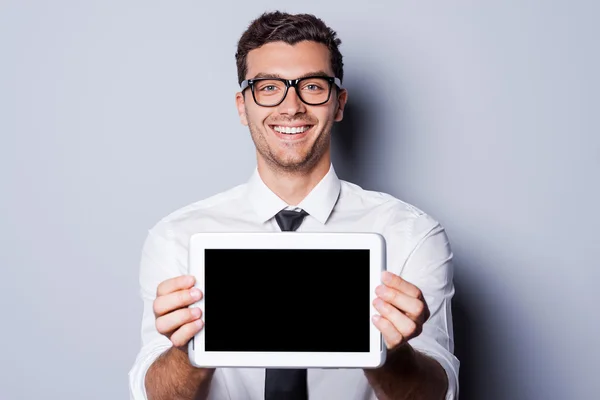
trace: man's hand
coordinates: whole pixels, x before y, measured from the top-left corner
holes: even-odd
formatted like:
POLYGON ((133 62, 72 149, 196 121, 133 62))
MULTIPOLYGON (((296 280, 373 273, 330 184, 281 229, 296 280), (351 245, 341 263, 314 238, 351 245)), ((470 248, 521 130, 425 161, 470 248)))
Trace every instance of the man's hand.
POLYGON ((156 320, 156 327, 158 332, 169 338, 175 347, 187 352, 186 346, 190 339, 200 331, 204 325, 201 319, 201 311, 198 307, 188 308, 189 305, 198 301, 202 296, 202 292, 198 289, 193 287, 195 280, 194 276, 185 275, 163 281, 157 288, 157 296, 153 304, 153 308, 156 320))
POLYGON ((373 322, 383 335, 387 348, 391 350, 397 349, 414 337, 418 336, 422 331, 422 327, 424 323, 430 316, 430 312, 420 289, 396 275, 388 271, 384 271, 382 275, 383 284, 376 288, 377 297, 373 304, 380 314, 373 317, 373 322))
POLYGON ((152 400, 175 399, 207 399, 215 368, 197 368, 191 364, 187 354, 187 345, 191 338, 202 329, 201 310, 196 307, 187 307, 202 298, 202 292, 193 286, 195 282, 195 277, 186 275, 168 279, 159 284, 156 298, 153 304, 153 310, 156 318, 155 323, 158 332, 170 339, 174 346, 167 350, 156 359, 149 368, 145 378, 145 385, 148 399, 152 400))
POLYGON ((417 400, 443 399, 447 393, 448 383, 446 373, 440 364, 435 360, 413 349, 407 342, 411 339, 421 334, 423 325, 431 315, 420 289, 396 275, 385 270, 382 275, 383 284, 376 288, 377 297, 373 304, 380 314, 373 317, 373 322, 382 334, 386 345, 389 350, 387 359, 383 366, 373 369, 365 369, 364 372, 378 399, 387 400, 417 400))

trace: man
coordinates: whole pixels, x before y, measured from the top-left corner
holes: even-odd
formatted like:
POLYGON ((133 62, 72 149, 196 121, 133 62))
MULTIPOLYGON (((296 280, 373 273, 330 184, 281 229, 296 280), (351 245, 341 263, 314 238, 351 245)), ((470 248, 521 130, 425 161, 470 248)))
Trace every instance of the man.
MULTIPOLYGON (((240 39, 236 56, 241 91, 235 95, 241 123, 248 126, 256 148, 257 167, 247 183, 178 210, 163 219, 150 230, 142 254, 140 280, 144 309, 142 328, 143 346, 130 373, 131 399, 311 399, 454 399, 457 395, 458 360, 453 356, 452 321, 450 303, 453 293, 451 252, 444 229, 433 219, 418 209, 384 193, 372 192, 338 179, 331 164, 330 141, 332 125, 342 119, 348 93, 342 86, 343 65, 336 33, 312 15, 292 15, 276 12, 264 14, 252 23, 240 39), (369 231, 381 233, 387 241, 387 268, 374 305, 380 314, 371 321, 381 331, 389 351, 386 363, 378 369, 313 369, 296 371, 294 376, 276 375, 276 371, 254 368, 203 369, 190 366, 186 349, 187 342, 204 327, 200 310, 186 307, 202 297, 187 272, 187 248, 190 235, 202 231, 279 231, 278 220, 282 210, 302 212, 304 216, 298 231, 369 231), (275 386, 295 380, 296 388, 285 394, 277 394, 275 386)), ((341 299, 324 299, 331 312, 344 305, 341 299)), ((240 335, 253 327, 240 327, 240 335)))

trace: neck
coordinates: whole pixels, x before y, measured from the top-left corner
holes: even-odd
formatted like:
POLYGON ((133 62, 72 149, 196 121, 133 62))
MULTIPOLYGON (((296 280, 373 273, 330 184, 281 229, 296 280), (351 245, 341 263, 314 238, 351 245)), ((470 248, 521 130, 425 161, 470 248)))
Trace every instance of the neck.
POLYGON ((305 171, 287 171, 274 168, 259 157, 257 165, 258 172, 261 178, 268 188, 288 204, 294 206, 298 205, 312 190, 323 178, 329 170, 331 161, 329 155, 325 155, 312 169, 305 171))

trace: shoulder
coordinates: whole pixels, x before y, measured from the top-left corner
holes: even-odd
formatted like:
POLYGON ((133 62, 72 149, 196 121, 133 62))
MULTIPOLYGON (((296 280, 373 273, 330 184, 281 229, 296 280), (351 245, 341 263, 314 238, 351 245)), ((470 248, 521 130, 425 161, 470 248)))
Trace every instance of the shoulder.
POLYGON ((382 234, 386 241, 388 264, 387 269, 404 277, 410 281, 423 285, 429 282, 430 277, 436 276, 443 281, 452 275, 449 262, 452 258, 452 253, 447 234, 445 229, 438 220, 417 206, 387 193, 365 190, 354 184, 343 182, 342 187, 348 203, 356 208, 355 215, 367 215, 373 218, 373 230, 382 234))
POLYGON ((443 229, 439 221, 431 215, 416 205, 385 192, 364 189, 359 185, 346 181, 341 181, 341 190, 340 199, 344 199, 347 207, 361 209, 366 213, 372 213, 379 221, 380 230, 385 233, 399 235, 406 239, 414 240, 419 237, 423 237, 432 231, 438 229, 443 229))
POLYGON ((151 230, 165 233, 186 225, 205 217, 214 217, 218 218, 219 214, 224 214, 242 200, 246 191, 247 184, 240 184, 222 192, 212 195, 208 197, 183 206, 171 212, 163 217, 154 224, 151 230))

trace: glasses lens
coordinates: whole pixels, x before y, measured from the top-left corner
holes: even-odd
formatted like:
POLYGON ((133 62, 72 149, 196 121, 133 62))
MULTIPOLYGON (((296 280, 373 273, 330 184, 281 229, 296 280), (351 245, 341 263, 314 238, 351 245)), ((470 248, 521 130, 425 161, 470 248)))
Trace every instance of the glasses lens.
POLYGON ((307 78, 299 81, 298 86, 298 93, 303 101, 309 104, 320 104, 326 102, 328 99, 330 91, 330 84, 328 80, 323 78, 307 78))
POLYGON ((282 99, 285 93, 286 89, 286 85, 282 81, 274 80, 262 80, 254 82, 254 93, 257 103, 264 106, 270 106, 279 103, 282 99))
MULTIPOLYGON (((306 78, 299 81, 297 87, 297 93, 304 102, 311 105, 316 105, 324 103, 328 100, 330 91, 330 84, 328 80, 323 78, 306 78)), ((272 106, 281 102, 286 92, 286 87, 284 82, 276 80, 257 80, 254 84, 254 95, 257 103, 262 106, 272 106)))

